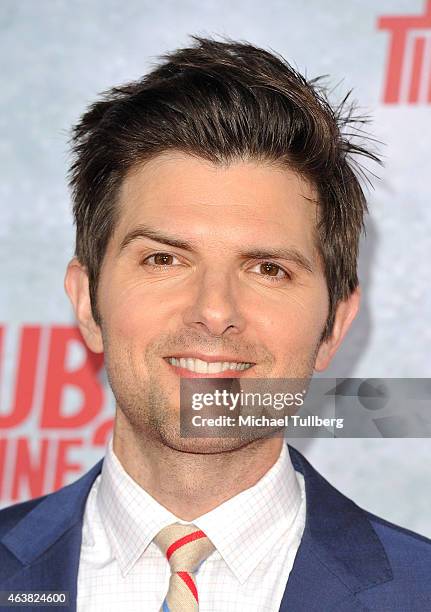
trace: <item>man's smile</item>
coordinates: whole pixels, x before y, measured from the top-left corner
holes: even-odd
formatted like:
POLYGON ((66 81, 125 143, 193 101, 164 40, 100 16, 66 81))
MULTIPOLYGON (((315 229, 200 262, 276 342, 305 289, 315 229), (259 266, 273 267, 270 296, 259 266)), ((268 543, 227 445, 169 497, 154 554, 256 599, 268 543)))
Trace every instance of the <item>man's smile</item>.
POLYGON ((184 353, 182 354, 163 358, 179 376, 191 378, 198 377, 206 378, 239 377, 256 364, 251 362, 236 360, 231 357, 222 355, 218 356, 198 356, 184 353))

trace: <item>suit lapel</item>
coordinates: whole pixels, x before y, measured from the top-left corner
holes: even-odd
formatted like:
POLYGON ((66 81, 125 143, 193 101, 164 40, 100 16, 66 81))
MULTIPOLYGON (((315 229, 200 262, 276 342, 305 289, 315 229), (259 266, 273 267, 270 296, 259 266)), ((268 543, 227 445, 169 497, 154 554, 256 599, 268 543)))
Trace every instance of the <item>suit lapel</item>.
POLYGON ((365 609, 355 595, 362 590, 393 579, 391 568, 384 549, 364 511, 330 485, 306 460, 299 452, 289 446, 290 454, 294 467, 303 474, 306 488, 306 522, 303 536, 281 604, 280 612, 293 612, 305 610, 309 612, 321 610, 343 612, 353 612, 365 609))
POLYGON ((2 538, 1 542, 14 556, 14 562, 6 564, 8 575, 0 571, 2 590, 21 590, 25 584, 26 590, 56 590, 69 592, 69 608, 71 612, 76 610, 77 579, 82 535, 82 523, 86 500, 93 482, 101 470, 103 459, 88 472, 72 484, 48 496, 37 505, 2 538))
POLYGON ((299 549, 280 606, 280 612, 323 612, 329 612, 333 611, 342 612, 361 612, 366 609, 361 606, 356 597, 322 562, 317 556, 306 536, 299 549))
POLYGON ((77 577, 80 553, 82 524, 75 524, 46 551, 40 556, 29 564, 24 566, 2 583, 2 590, 21 590, 25 587, 25 591, 60 591, 68 593, 69 606, 63 609, 71 611, 76 611, 77 577))

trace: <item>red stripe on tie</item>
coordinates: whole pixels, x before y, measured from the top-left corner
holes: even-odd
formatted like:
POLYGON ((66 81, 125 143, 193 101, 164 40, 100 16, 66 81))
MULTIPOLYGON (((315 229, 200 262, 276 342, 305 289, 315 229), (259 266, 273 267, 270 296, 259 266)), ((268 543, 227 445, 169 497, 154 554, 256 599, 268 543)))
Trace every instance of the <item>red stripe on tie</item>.
POLYGON ((198 595, 197 590, 195 584, 193 580, 188 572, 180 571, 176 573, 182 578, 182 579, 188 587, 192 593, 196 601, 197 603, 198 601, 198 595))
POLYGON ((169 561, 171 556, 177 549, 190 542, 207 536, 202 530, 198 530, 177 540, 171 544, 168 548, 166 552, 166 556, 169 561))

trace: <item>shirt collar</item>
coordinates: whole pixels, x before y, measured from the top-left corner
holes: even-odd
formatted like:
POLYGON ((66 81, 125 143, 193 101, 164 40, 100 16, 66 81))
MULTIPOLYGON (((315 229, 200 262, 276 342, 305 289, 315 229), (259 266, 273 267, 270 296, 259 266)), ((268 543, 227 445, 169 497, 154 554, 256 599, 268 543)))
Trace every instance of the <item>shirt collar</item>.
POLYGON ((179 520, 175 515, 159 503, 127 474, 113 450, 112 437, 111 435, 103 463, 96 501, 112 551, 118 562, 123 576, 127 574, 161 529, 166 526, 179 520))
MULTIPOLYGON (((286 445, 283 441, 280 457, 255 485, 241 492, 207 513, 191 521, 200 529, 204 531, 216 547, 211 556, 219 553, 239 581, 243 583, 277 541, 292 525, 300 507, 302 494, 286 445)), ((175 522, 185 523, 158 502, 129 476, 114 453, 111 436, 104 459, 96 500, 112 551, 118 562, 123 576, 127 574, 161 529, 175 522)))

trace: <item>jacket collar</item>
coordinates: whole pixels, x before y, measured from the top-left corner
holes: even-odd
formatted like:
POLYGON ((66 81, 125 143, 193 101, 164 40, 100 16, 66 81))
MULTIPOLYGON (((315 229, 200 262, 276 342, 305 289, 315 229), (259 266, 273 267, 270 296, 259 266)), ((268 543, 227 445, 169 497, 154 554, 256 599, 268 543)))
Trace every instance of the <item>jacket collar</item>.
POLYGON ((71 528, 78 523, 82 524, 86 500, 94 481, 99 474, 103 463, 103 458, 78 480, 48 495, 5 535, 1 541, 23 564, 30 564, 71 528))
POLYGON ((101 470, 103 460, 101 460, 93 468, 74 483, 46 496, 25 515, 13 528, 8 531, 0 541, 0 587, 5 590, 22 590, 25 585, 25 591, 48 591, 55 590, 68 593, 69 603, 66 609, 72 612, 76 612, 77 583, 82 535, 82 524, 86 500, 92 485, 101 470))
MULTIPOLYGON (((306 522, 303 536, 282 602, 280 610, 315 609, 316 601, 320 603, 320 609, 329 609, 332 604, 346 602, 346 610, 359 610, 355 594, 362 590, 392 579, 392 572, 383 547, 364 511, 330 485, 308 462, 299 452, 289 446, 290 455, 295 469, 303 474, 306 488, 306 522)), ((82 523, 87 497, 94 481, 101 471, 103 458, 94 467, 75 482, 46 497, 37 505, 2 538, 1 542, 21 563, 29 576, 44 575, 41 555, 48 554, 52 559, 52 567, 64 568, 64 580, 59 574, 59 583, 63 582, 75 597, 82 531, 82 523), (39 575, 35 570, 40 562, 39 575), (31 563, 35 565, 31 574, 30 567, 31 563), (59 560, 66 557, 67 564, 59 560), (68 554, 64 548, 67 542, 68 554), (56 567, 56 554, 59 562, 56 567)), ((15 568, 15 573, 7 582, 11 589, 16 578, 23 575, 15 568)))

